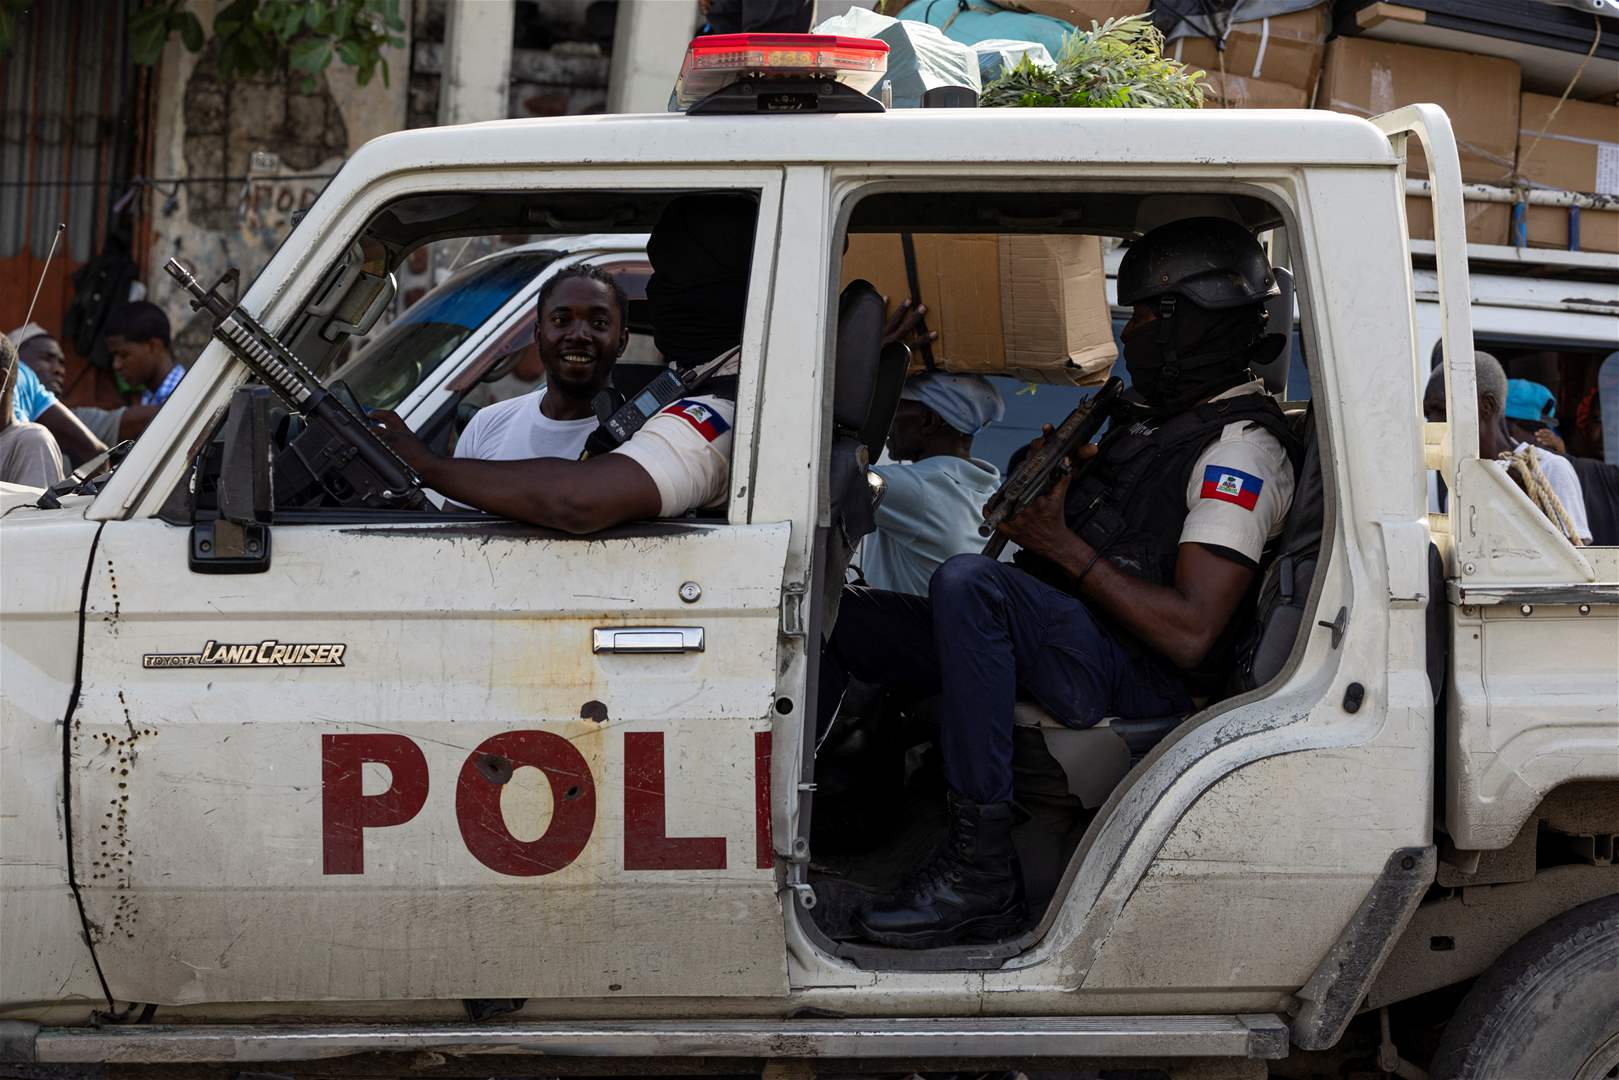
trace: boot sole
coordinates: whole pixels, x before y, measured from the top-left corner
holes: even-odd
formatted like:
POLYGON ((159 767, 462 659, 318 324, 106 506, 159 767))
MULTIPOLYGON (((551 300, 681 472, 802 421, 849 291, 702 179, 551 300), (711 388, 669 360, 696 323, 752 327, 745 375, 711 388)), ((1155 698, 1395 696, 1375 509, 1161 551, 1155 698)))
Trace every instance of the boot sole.
POLYGON ((1022 915, 998 915, 977 918, 947 930, 931 930, 907 934, 871 930, 857 915, 852 921, 853 928, 866 939, 884 946, 907 949, 921 949, 998 941, 1019 932, 1027 921, 1022 915))

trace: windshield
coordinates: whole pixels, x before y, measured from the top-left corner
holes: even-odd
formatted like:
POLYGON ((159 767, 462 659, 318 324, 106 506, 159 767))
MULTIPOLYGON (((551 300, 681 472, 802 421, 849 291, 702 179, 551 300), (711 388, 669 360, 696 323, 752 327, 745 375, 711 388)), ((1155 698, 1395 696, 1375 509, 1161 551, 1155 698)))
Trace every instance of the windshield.
POLYGON ((374 340, 332 376, 346 381, 355 395, 366 407, 395 409, 401 401, 560 254, 553 251, 532 251, 481 260, 453 275, 404 312, 374 340))

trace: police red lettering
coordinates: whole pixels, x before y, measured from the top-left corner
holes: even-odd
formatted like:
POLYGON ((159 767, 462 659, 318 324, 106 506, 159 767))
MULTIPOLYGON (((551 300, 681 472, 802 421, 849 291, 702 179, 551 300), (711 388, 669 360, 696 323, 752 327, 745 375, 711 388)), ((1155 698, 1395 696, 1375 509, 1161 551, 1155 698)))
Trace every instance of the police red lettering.
POLYGON ((667 835, 664 736, 663 732, 630 732, 625 734, 624 833, 624 869, 631 870, 725 869, 726 865, 726 843, 724 837, 671 837, 667 835))
POLYGON ((594 781, 587 762, 569 740, 547 731, 506 732, 486 740, 466 759, 461 770, 456 793, 456 813, 462 837, 470 853, 491 870, 513 876, 537 876, 556 872, 573 862, 588 844, 595 823, 596 797, 594 781), (514 768, 525 766, 541 769, 549 781, 553 805, 551 819, 544 834, 531 842, 517 839, 507 827, 501 805, 501 793, 514 768))
POLYGON ((422 751, 411 739, 398 734, 328 734, 322 736, 323 869, 325 874, 363 874, 364 829, 403 825, 421 811, 428 793, 428 767, 422 751), (369 797, 363 793, 362 765, 368 761, 386 765, 391 773, 387 791, 369 797))

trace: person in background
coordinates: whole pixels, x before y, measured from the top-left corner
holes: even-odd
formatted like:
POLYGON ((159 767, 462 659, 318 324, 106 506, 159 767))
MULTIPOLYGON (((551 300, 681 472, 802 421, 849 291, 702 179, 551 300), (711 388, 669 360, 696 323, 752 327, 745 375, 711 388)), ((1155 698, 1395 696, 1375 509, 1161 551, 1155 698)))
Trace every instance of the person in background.
POLYGON ((538 295, 535 340, 546 382, 537 390, 482 408, 469 423, 455 447, 455 457, 485 460, 519 460, 550 457, 577 459, 598 423, 591 401, 607 385, 615 362, 628 342, 628 298, 613 276, 596 267, 570 266, 547 280, 538 295))
POLYGON ((55 439, 44 426, 20 419, 13 410, 20 370, 32 371, 20 361, 16 347, 8 337, 0 337, 0 482, 22 485, 35 488, 46 488, 63 478, 63 465, 55 439))
MULTIPOLYGON (((106 445, 47 388, 31 366, 21 362, 20 356, 12 380, 14 384, 13 398, 8 414, 20 423, 33 423, 43 426, 55 440, 59 455, 64 455, 76 463, 85 463, 106 450, 106 445)), ((30 323, 6 335, 9 344, 18 352, 18 346, 45 332, 36 324, 30 323)))
POLYGON ((1562 456, 1572 467, 1580 487, 1589 531, 1587 542, 1599 546, 1619 545, 1619 466, 1571 454, 1553 425, 1557 424, 1556 399, 1548 387, 1530 380, 1512 379, 1508 382, 1507 426, 1514 438, 1524 443, 1530 443, 1551 454, 1562 456))
POLYGON ((1507 430, 1517 441, 1530 444, 1559 455, 1567 455, 1566 446, 1556 427, 1557 423, 1556 400, 1551 390, 1540 383, 1525 379, 1509 379, 1505 415, 1507 430))
POLYGON ((9 335, 16 347, 21 361, 32 369, 46 390, 58 397, 63 396, 67 371, 64 353, 59 343, 38 324, 30 322, 9 335))
MULTIPOLYGON (((59 397, 63 395, 67 369, 64 353, 58 340, 36 323, 29 323, 9 335, 17 346, 22 361, 33 369, 47 391, 59 397)), ((119 426, 125 408, 106 409, 93 406, 75 406, 70 410, 94 436, 103 443, 110 445, 119 441, 119 426)))
POLYGON ((114 370, 123 381, 139 393, 137 402, 127 407, 119 422, 119 439, 134 438, 144 430, 184 377, 186 369, 172 356, 170 322, 161 308, 149 302, 138 301, 121 305, 110 312, 104 328, 105 338, 114 370))
MULTIPOLYGON (((1547 485, 1563 506, 1579 542, 1589 544, 1592 539, 1580 480, 1568 460, 1547 450, 1535 448, 1509 430, 1506 411, 1509 394, 1509 382, 1499 361, 1491 354, 1475 351, 1475 375, 1479 429, 1479 455, 1481 459, 1495 461, 1504 469, 1508 468, 1508 459, 1515 454, 1527 453, 1546 478, 1547 485)), ((1423 400, 1425 416, 1429 421, 1443 422, 1447 414, 1442 364, 1432 370, 1423 400)), ((1430 509, 1434 506, 1434 492, 1430 490, 1430 509)))
POLYGON ((860 568, 868 586, 925 597, 934 571, 950 556, 980 549, 985 541, 977 532, 984 504, 1000 485, 1000 474, 993 464, 971 457, 972 436, 1004 415, 1004 404, 996 388, 982 376, 935 373, 915 375, 906 381, 887 444, 895 464, 875 466, 887 485, 876 515, 877 529, 865 542, 860 568))

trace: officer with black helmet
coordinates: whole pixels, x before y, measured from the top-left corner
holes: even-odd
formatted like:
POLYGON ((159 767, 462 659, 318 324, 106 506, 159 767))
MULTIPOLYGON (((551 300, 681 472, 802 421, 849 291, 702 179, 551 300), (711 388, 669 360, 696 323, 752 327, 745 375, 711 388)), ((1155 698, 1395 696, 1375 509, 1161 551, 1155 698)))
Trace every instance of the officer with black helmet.
POLYGON ((1229 679, 1235 647, 1251 615, 1263 551, 1281 530, 1292 497, 1297 444, 1281 412, 1249 367, 1274 356, 1264 303, 1279 292, 1263 251, 1251 233, 1234 221, 1201 216, 1155 228, 1128 250, 1118 273, 1119 302, 1135 310, 1122 338, 1135 401, 1113 418, 1107 436, 1078 455, 1081 467, 1002 528, 1021 548, 1014 566, 977 555, 959 555, 939 567, 924 598, 850 587, 823 662, 822 709, 834 710, 849 676, 917 695, 941 694, 939 743, 949 790, 949 840, 892 895, 868 904, 853 920, 857 931, 881 945, 918 948, 1000 939, 1024 929, 1027 913, 1012 835, 1013 702, 1029 697, 1068 727, 1091 727, 1104 716, 1153 717, 1192 712, 1194 697, 1219 693, 1229 679))

